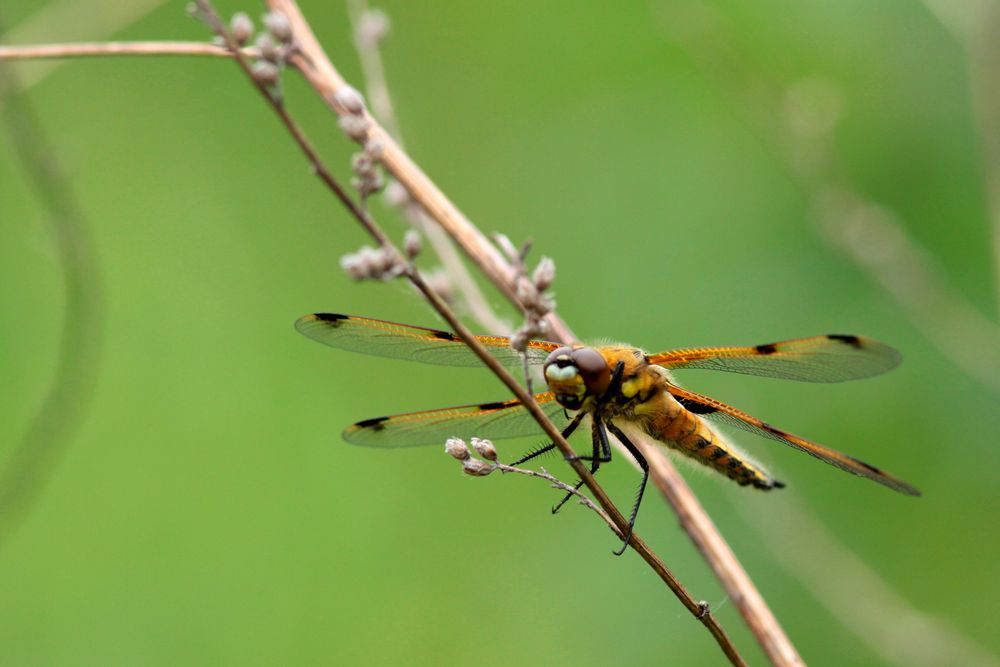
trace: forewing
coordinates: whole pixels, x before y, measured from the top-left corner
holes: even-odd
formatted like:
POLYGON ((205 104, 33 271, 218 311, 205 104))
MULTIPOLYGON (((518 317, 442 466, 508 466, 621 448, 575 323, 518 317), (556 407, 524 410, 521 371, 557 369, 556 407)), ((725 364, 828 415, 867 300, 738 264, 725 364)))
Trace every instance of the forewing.
POLYGON ((897 366, 901 360, 899 352, 888 345, 867 337, 839 334, 830 334, 754 346, 681 349, 648 356, 651 363, 670 369, 687 368, 710 369, 752 375, 809 382, 839 382, 869 377, 883 373, 897 366))
POLYGON ((733 426, 760 436, 781 442, 848 472, 868 478, 907 495, 920 496, 919 490, 905 482, 877 468, 855 458, 786 432, 748 414, 714 399, 690 391, 670 384, 668 390, 678 402, 688 410, 702 417, 725 426, 733 426))
MULTIPOLYGON (((468 438, 474 436, 482 438, 497 439, 542 434, 542 429, 518 400, 471 405, 410 413, 365 420, 348 427, 343 434, 344 439, 352 444, 383 448, 395 448, 444 443, 450 437, 468 438)), ((535 395, 535 401, 561 431, 570 421, 552 393, 548 392, 535 395)))
MULTIPOLYGON (((430 364, 473 367, 482 363, 472 350, 454 333, 354 316, 324 313, 302 316, 295 324, 297 330, 309 338, 335 348, 377 356, 416 361, 430 364)), ((486 349, 504 365, 519 368, 522 363, 520 355, 509 347, 510 339, 499 336, 475 336, 486 349)), ((540 341, 528 341, 527 358, 530 365, 541 364, 551 350, 560 346, 555 343, 540 341)))

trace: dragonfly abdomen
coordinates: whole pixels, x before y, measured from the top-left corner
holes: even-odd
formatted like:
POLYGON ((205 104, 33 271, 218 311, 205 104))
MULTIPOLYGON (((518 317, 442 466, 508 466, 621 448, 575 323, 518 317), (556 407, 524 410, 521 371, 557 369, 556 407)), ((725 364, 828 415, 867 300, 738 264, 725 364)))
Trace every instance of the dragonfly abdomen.
POLYGON ((664 401, 663 409, 653 411, 655 416, 646 422, 647 433, 666 445, 728 477, 742 486, 751 486, 765 490, 783 487, 783 483, 771 477, 759 467, 749 461, 719 434, 714 432, 702 419, 682 406, 669 395, 660 395, 656 400, 664 401))

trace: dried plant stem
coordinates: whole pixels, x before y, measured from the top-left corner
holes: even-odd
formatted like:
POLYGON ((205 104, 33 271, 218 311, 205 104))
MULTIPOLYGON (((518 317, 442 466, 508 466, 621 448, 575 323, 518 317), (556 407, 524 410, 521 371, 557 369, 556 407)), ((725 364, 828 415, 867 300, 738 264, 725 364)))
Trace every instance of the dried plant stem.
MULTIPOLYGON (((441 226, 491 282, 514 304, 519 304, 514 284, 516 271, 480 231, 475 227, 406 154, 392 136, 365 110, 366 118, 370 123, 367 137, 383 146, 379 160, 389 173, 403 185, 417 203, 441 226)), ((292 57, 291 61, 337 114, 347 113, 335 100, 335 93, 347 84, 328 58, 295 2, 288 0, 268 0, 268 6, 288 17, 302 55, 292 57)), ((571 340, 575 338, 563 322, 553 316, 547 320, 551 331, 559 340, 571 340)))
MULTIPOLYGON (((102 57, 118 55, 145 56, 165 56, 169 55, 188 56, 208 56, 224 58, 232 58, 231 54, 226 48, 203 42, 165 41, 152 41, 150 42, 110 42, 49 44, 18 46, 0 46, 0 60, 32 60, 61 58, 102 57)), ((241 51, 248 57, 259 57, 259 51, 255 48, 246 48, 241 51)))
MULTIPOLYGON (((651 467, 651 475, 658 486, 669 484, 673 490, 669 500, 679 516, 688 517, 681 524, 715 573, 729 573, 720 580, 730 598, 738 603, 745 618, 754 617, 748 624, 773 664, 783 666, 803 665, 802 660, 740 564, 689 487, 662 451, 645 447, 645 453, 651 467)), ((507 298, 520 306, 514 288, 515 269, 489 241, 444 195, 403 151, 374 118, 370 118, 369 137, 379 140, 383 146, 382 163, 389 173, 404 185, 411 195, 481 269, 507 298)), ((338 115, 345 112, 334 101, 336 91, 347 84, 328 58, 293 0, 268 0, 268 6, 288 16, 304 57, 292 60, 338 115)), ((570 329, 553 313, 546 318, 554 339, 565 342, 577 340, 570 329)))
MULTIPOLYGON (((543 430, 552 440, 623 535, 627 533, 628 522, 596 481, 554 424, 550 421, 531 396, 467 329, 435 291, 429 287, 415 267, 408 264, 404 274, 458 335, 490 370, 494 373, 525 407, 543 430)), ((279 99, 274 96, 267 87, 254 77, 249 62, 238 50, 208 0, 196 0, 198 6, 216 33, 224 38, 240 67, 275 111, 306 156, 317 175, 382 248, 398 257, 403 257, 365 209, 354 202, 331 174, 301 130, 290 116, 279 99)), ((653 569, 697 619, 708 629, 733 665, 745 665, 732 643, 705 604, 695 600, 664 564, 639 536, 633 533, 628 543, 653 569)), ((293 33, 297 35, 297 24, 293 21, 293 33)))
MULTIPOLYGON (((412 197, 434 221, 438 223, 491 281, 512 303, 519 303, 513 285, 515 270, 480 231, 475 228, 377 123, 373 122, 370 136, 381 138, 385 149, 381 160, 386 169, 405 186, 412 197)), ((683 526, 714 572, 728 572, 734 575, 722 579, 727 595, 734 600, 762 600, 739 563, 728 549, 719 549, 718 545, 725 543, 690 489, 661 451, 647 453, 655 483, 664 470, 673 470, 673 478, 665 476, 658 483, 671 485, 677 515, 688 517, 683 526)), ((205 44, 193 45, 183 42, 153 42, 149 43, 119 43, 103 51, 96 45, 50 45, 32 54, 29 47, 0 47, 0 59, 48 58, 96 55, 193 55, 228 57, 223 49, 205 44)), ((334 101, 334 92, 346 84, 337 71, 332 67, 295 4, 286 0, 269 0, 268 4, 286 14, 291 20, 303 55, 292 55, 291 62, 322 95, 332 109, 339 114, 345 113, 334 101)), ((798 655, 768 610, 750 626, 774 665, 801 665, 801 659, 787 660, 781 656, 798 655), (778 642, 778 650, 767 650, 774 642, 778 642), (763 626, 769 628, 763 635, 758 629, 763 626)), ((681 602, 711 630, 733 664, 744 664, 733 648, 704 605, 687 595, 681 602)), ((552 339, 565 342, 574 341, 576 336, 555 314, 547 317, 552 339)), ((670 573, 639 551, 660 577, 670 585, 670 573)), ((348 198, 344 202, 353 213, 357 206, 348 198)), ((326 182, 335 192, 340 188, 334 182, 326 182)), ((242 54, 255 55, 253 49, 243 49, 242 54)), ((586 479, 589 475, 584 469, 580 476, 586 479)), ((640 541, 633 535, 633 547, 640 541)), ((748 613, 759 613, 751 606, 748 613)))
MULTIPOLYGON (((421 206, 408 200, 402 207, 407 216, 427 237, 450 279, 453 286, 462 296, 462 302, 471 316, 487 331, 499 334, 508 334, 512 331, 510 325, 494 313, 481 289, 463 262, 446 232, 429 218, 421 206)), ((391 100, 376 36, 371 34, 364 34, 364 24, 369 11, 367 0, 352 0, 349 5, 356 46, 364 74, 368 96, 374 114, 402 148, 403 140, 391 100)))
POLYGON ((619 539, 624 539, 624 535, 608 514, 574 486, 565 483, 549 473, 543 466, 538 470, 526 469, 508 465, 497 462, 490 465, 505 473, 513 473, 543 479, 549 481, 552 487, 571 494, 578 498, 579 503, 595 512, 609 527, 619 539))
POLYGON ((742 567, 723 567, 726 563, 735 562, 736 558, 729 546, 721 537, 708 515, 703 512, 688 512, 683 496, 677 491, 684 482, 674 466, 662 466, 663 456, 656 456, 655 445, 644 440, 637 444, 651 466, 651 477, 659 490, 677 514, 682 526, 686 532, 704 535, 711 541, 703 547, 699 541, 694 542, 727 591, 740 591, 740 597, 731 596, 732 601, 774 664, 787 665, 805 665, 788 639, 780 625, 742 567))

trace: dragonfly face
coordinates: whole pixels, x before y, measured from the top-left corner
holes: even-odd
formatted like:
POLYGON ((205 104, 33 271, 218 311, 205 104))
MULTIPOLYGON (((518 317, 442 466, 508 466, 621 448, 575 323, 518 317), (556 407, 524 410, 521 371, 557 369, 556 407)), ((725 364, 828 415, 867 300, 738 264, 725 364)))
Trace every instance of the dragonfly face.
POLYGON ((579 410, 587 397, 601 397, 607 390, 611 380, 611 370, 604 356, 592 348, 581 347, 575 348, 565 346, 555 349, 545 360, 543 370, 545 379, 557 402, 568 410, 579 410))

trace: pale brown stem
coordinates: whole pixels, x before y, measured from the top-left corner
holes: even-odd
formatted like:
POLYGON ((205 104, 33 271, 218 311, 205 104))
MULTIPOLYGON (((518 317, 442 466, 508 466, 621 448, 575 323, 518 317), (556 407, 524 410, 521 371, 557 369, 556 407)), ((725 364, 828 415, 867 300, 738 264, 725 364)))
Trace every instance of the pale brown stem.
POLYGON ((694 540, 695 544, 729 595, 731 600, 773 664, 801 666, 805 664, 744 569, 707 514, 700 506, 694 507, 687 501, 685 494, 690 492, 674 465, 664 466, 665 457, 658 451, 657 445, 646 440, 638 440, 634 443, 639 447, 650 466, 650 476, 661 493, 675 511, 685 532, 702 536, 704 541, 694 540))
MULTIPOLYGON (((775 666, 794 666, 804 664, 740 564, 692 492, 663 452, 649 449, 647 456, 655 483, 671 485, 674 511, 692 519, 683 523, 686 531, 713 571, 731 573, 719 580, 732 600, 748 600, 743 613, 759 616, 749 626, 775 666)), ((489 241, 430 180, 375 120, 369 116, 370 125, 369 136, 383 144, 382 164, 447 232, 483 272, 511 302, 520 305, 513 287, 517 271, 489 241)), ((327 102, 331 109, 339 114, 347 113, 335 101, 335 92, 347 84, 328 58, 294 0, 267 0, 268 6, 288 16, 303 56, 292 61, 327 102)), ((576 340, 570 329, 554 313, 546 317, 553 339, 568 343, 576 340)), ((590 478, 589 473, 580 478, 590 478)))
MULTIPOLYGON (((380 139, 386 148, 381 158, 384 166, 398 180, 437 223, 441 225, 491 281, 514 303, 518 303, 513 284, 515 270, 480 231, 470 223, 378 124, 373 122, 369 137, 380 139)), ((227 53, 211 45, 180 42, 153 42, 149 43, 112 43, 107 45, 73 44, 32 47, 0 47, 0 58, 15 59, 121 55, 193 55, 227 57, 227 53)), ((685 528, 714 571, 744 572, 729 550, 719 550, 718 544, 725 544, 687 485, 674 471, 676 481, 664 482, 672 484, 678 515, 705 518, 684 522, 685 528)), ((323 53, 294 3, 280 0, 271 0, 270 4, 291 18, 303 52, 311 57, 293 56, 292 62, 338 114, 343 113, 334 100, 334 92, 346 83, 323 55, 315 66, 310 60, 323 53)), ((712 632, 733 664, 744 664, 727 639, 704 604, 695 601, 688 595, 683 604, 712 632)), ((731 599, 760 598, 747 578, 729 577, 722 581, 731 599), (748 590, 728 587, 750 585, 748 590)), ((651 561, 652 554, 634 535, 631 544, 676 593, 680 584, 671 585, 669 571, 651 561)), ((569 328, 555 314, 547 317, 552 339, 568 342, 576 340, 569 328)), ((666 470, 674 467, 659 451, 648 454, 654 480, 666 470)), ((579 473, 585 480, 590 476, 585 468, 579 473)), ((801 664, 792 662, 779 662, 771 655, 774 664, 801 664)), ((252 49, 244 49, 247 56, 256 54, 252 49)), ((788 642, 783 651, 795 650, 788 642)), ((769 639, 758 635, 763 646, 769 639)), ((779 627, 774 637, 783 636, 779 627)), ((759 627, 762 623, 754 623, 751 628, 759 627)))
MULTIPOLYGON (((202 42, 162 41, 150 42, 116 42, 48 44, 19 46, 0 46, 0 60, 32 60, 62 58, 99 57, 119 55, 142 56, 163 56, 167 55, 190 56, 208 56, 224 58, 232 58, 231 53, 226 48, 202 42)), ((255 48, 246 48, 241 51, 248 57, 259 57, 259 51, 255 48)))
MULTIPOLYGON (((463 324, 440 297, 424 280, 414 266, 406 265, 405 275, 488 369, 494 373, 524 406, 560 451, 623 535, 628 533, 628 522, 599 485, 562 435, 532 397, 463 324)), ((255 77, 247 59, 240 53, 208 0, 196 0, 197 5, 214 31, 225 39, 238 64, 279 117, 309 161, 315 173, 381 247, 397 257, 403 256, 365 209, 353 201, 332 175, 302 131, 290 116, 281 101, 255 77)), ((696 618, 708 629, 733 665, 746 665, 705 603, 694 600, 663 562, 636 534, 632 533, 628 544, 645 560, 696 618)), ((293 34, 298 27, 293 20, 293 34)))
POLYGON ((580 504, 592 510, 603 520, 619 539, 623 539, 624 535, 621 530, 604 510, 598 506, 588 497, 573 486, 565 483, 549 473, 543 466, 538 470, 526 469, 499 463, 492 463, 493 467, 505 473, 513 473, 543 479, 549 481, 552 487, 573 495, 577 498, 580 504))
MULTIPOLYGON (((426 235, 451 280, 451 284, 460 295, 467 312, 483 327, 483 331, 509 336, 512 330, 509 324, 496 315, 476 281, 467 268, 446 232, 429 218, 421 206, 408 199, 401 207, 407 218, 426 235)), ((374 114, 402 148, 404 144, 393 106, 376 37, 363 34, 364 22, 369 11, 367 0, 353 0, 348 3, 354 30, 356 48, 361 63, 371 108, 374 114)))

